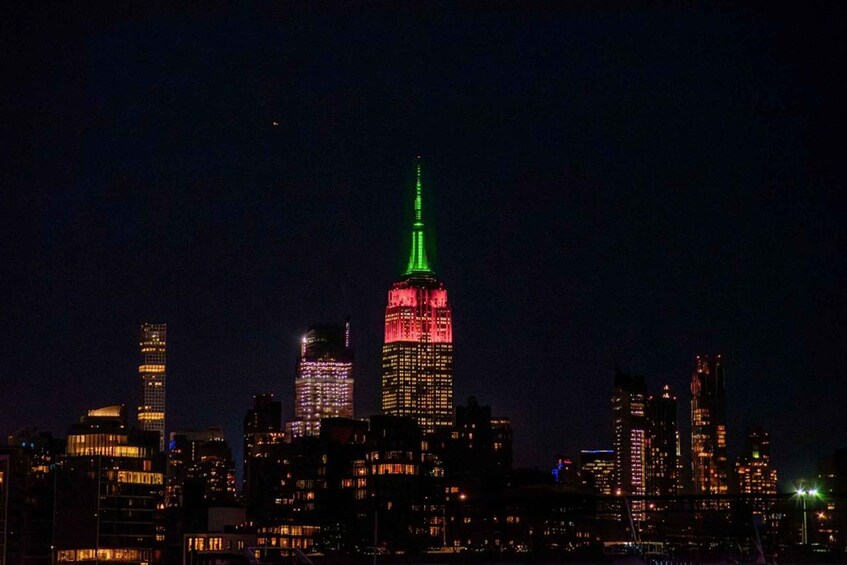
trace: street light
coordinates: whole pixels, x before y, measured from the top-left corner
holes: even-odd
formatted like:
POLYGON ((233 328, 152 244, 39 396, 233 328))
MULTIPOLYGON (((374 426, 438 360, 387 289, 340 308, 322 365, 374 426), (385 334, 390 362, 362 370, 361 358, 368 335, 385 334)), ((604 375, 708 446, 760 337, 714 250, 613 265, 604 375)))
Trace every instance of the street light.
POLYGON ((806 501, 807 497, 818 497, 818 491, 816 488, 808 489, 799 488, 796 495, 801 499, 803 512, 802 535, 802 545, 808 545, 808 526, 806 501))

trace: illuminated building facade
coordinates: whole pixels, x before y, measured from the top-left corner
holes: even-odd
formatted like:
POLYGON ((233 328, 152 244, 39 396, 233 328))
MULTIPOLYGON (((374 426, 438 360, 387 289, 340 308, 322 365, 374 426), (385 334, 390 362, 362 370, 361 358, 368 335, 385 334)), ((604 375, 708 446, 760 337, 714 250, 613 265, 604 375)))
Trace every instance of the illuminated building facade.
POLYGON ((159 449, 159 438, 155 431, 127 430, 125 406, 109 406, 91 411, 69 430, 66 453, 57 466, 55 509, 56 563, 93 562, 118 562, 142 565, 151 563, 154 548, 164 539, 158 539, 154 516, 164 497, 164 479, 162 455, 159 449))
POLYGON ((354 355, 350 345, 350 326, 349 322, 342 326, 323 325, 311 327, 302 339, 300 354, 297 365, 297 376, 295 382, 295 420, 287 423, 286 426, 291 438, 320 435, 320 418, 352 418, 354 385, 353 370, 354 355))
POLYGON ((166 358, 167 333, 166 324, 143 323, 140 329, 140 362, 138 370, 141 387, 141 403, 138 408, 137 414, 139 426, 142 430, 159 432, 159 449, 164 451, 165 425, 166 358))
MULTIPOLYGON (((769 436, 768 432, 760 428, 748 429, 745 448, 743 453, 736 463, 736 473, 738 481, 739 493, 743 495, 777 495, 777 470, 771 465, 771 458, 769 436)), ((759 514, 765 514, 772 504, 762 499, 754 498, 752 502, 753 512, 759 514)))
POLYGON ((677 416, 677 398, 671 393, 669 385, 664 385, 661 395, 649 397, 647 403, 647 425, 648 429, 647 444, 647 462, 646 493, 652 495, 672 495, 678 493, 679 479, 678 475, 679 453, 680 449, 677 416))
POLYGON ((605 495, 612 495, 614 491, 615 477, 615 454, 613 450, 582 450, 580 453, 580 471, 583 485, 605 495))
POLYGON ((692 475, 694 492, 700 494, 726 494, 728 489, 728 469, 726 441, 726 397, 723 361, 719 354, 712 358, 705 356, 696 356, 696 367, 691 379, 691 425, 692 475))
POLYGON ((615 377, 615 386, 612 398, 613 428, 613 444, 615 455, 615 476, 614 487, 616 493, 635 495, 646 495, 647 455, 647 424, 645 415, 646 405, 646 387, 644 377, 618 372, 615 377))
POLYGON ((453 368, 452 313, 445 287, 435 275, 428 260, 424 226, 422 218, 422 190, 420 165, 418 164, 414 212, 415 216, 411 236, 411 251, 407 268, 401 280, 395 283, 389 292, 385 316, 385 330, 382 363, 382 409, 385 415, 413 417, 425 434, 453 425, 453 368))

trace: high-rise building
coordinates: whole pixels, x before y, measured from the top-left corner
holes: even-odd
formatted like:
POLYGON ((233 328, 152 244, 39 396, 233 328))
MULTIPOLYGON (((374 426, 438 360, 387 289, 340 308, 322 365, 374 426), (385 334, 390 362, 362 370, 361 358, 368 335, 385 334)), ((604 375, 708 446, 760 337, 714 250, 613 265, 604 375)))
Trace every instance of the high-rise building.
POLYGON ((647 401, 647 462, 646 493, 653 495, 671 495, 677 493, 679 484, 678 469, 679 437, 677 419, 677 398, 671 393, 669 385, 665 385, 660 396, 650 396, 647 401))
POLYGON ((281 426, 281 402, 275 401, 272 393, 261 393, 254 396, 254 407, 248 410, 244 420, 243 431, 243 490, 245 499, 249 500, 252 492, 255 488, 254 479, 254 473, 258 460, 268 457, 267 446, 282 443, 284 438, 281 426))
POLYGON ((127 564, 146 565, 152 562, 154 548, 165 539, 157 532, 155 514, 164 497, 164 468, 157 435, 154 431, 137 431, 127 429, 126 409, 122 406, 109 406, 89 411, 68 431, 66 455, 60 461, 56 469, 54 519, 56 563, 103 563, 112 561, 127 564))
POLYGON ((444 284, 436 277, 428 259, 422 208, 421 168, 418 163, 410 256, 406 270, 400 280, 389 290, 385 318, 385 336, 382 366, 382 408, 385 415, 413 417, 425 434, 451 425, 453 420, 453 369, 452 314, 444 284))
MULTIPOLYGON (((777 470, 772 466, 769 437, 768 432, 760 428, 752 428, 748 431, 744 450, 736 463, 739 493, 743 495, 777 495, 777 470)), ((753 497, 751 502, 753 513, 764 514, 774 505, 765 498, 760 499, 753 497)))
POLYGON ((719 354, 714 357, 696 356, 696 366, 691 379, 691 429, 692 475, 694 492, 705 494, 725 494, 728 489, 728 468, 726 442, 726 394, 723 361, 719 354))
POLYGON ((244 420, 243 435, 244 442, 243 447, 243 498, 251 519, 258 519, 273 516, 281 496, 280 491, 285 483, 286 467, 280 462, 284 459, 285 443, 285 435, 282 431, 281 418, 281 403, 275 400, 271 393, 254 395, 254 407, 248 410, 244 420))
POLYGON ((613 450, 582 450, 580 453, 580 472, 582 479, 583 485, 594 490, 600 494, 609 495, 613 494, 615 478, 614 474, 615 466, 615 455, 613 450))
POLYGON ((295 383, 295 420, 287 423, 286 426, 291 438, 320 435, 320 418, 353 418, 353 395, 354 387, 353 368, 354 356, 350 344, 350 326, 349 321, 342 326, 324 325, 311 327, 302 339, 295 383))
POLYGON ((626 374, 618 371, 615 377, 615 386, 612 398, 613 426, 613 443, 615 455, 615 478, 614 485, 615 491, 623 494, 636 495, 646 494, 647 436, 647 424, 645 416, 646 402, 646 388, 644 376, 626 374))
POLYGON ((165 425, 166 354, 166 324, 142 323, 140 330, 140 363, 138 369, 141 387, 141 403, 138 408, 137 415, 140 429, 147 431, 155 431, 159 433, 159 449, 164 451, 165 425))

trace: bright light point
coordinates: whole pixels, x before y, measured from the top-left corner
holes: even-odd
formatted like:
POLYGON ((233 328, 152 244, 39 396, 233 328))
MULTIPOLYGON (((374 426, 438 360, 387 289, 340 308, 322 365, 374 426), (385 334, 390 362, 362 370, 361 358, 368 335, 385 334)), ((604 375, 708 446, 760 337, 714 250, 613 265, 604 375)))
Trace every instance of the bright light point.
POLYGON ((802 489, 798 489, 797 494, 797 495, 802 496, 803 496, 807 493, 802 489))
POLYGON ((276 127, 277 126, 279 126, 279 122, 275 121, 274 122, 273 120, 272 125, 276 127))
POLYGON ((817 489, 812 489, 808 491, 808 494, 812 496, 817 496, 818 492, 817 489))

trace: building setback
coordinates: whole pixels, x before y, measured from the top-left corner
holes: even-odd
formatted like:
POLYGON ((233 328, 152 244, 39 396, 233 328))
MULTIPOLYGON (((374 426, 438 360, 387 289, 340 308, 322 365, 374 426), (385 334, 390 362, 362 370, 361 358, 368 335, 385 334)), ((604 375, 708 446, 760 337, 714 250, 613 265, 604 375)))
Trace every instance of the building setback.
POLYGON ((411 234, 411 250, 407 268, 402 277, 389 291, 385 317, 385 331, 382 362, 382 410, 385 415, 413 417, 426 435, 437 430, 451 425, 453 420, 453 366, 452 313, 444 284, 436 277, 428 259, 422 210, 421 168, 418 163, 414 211, 415 217, 411 234))

